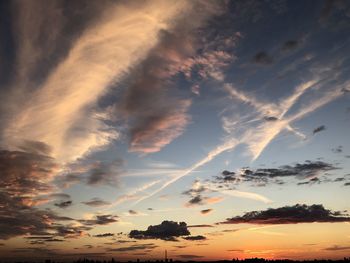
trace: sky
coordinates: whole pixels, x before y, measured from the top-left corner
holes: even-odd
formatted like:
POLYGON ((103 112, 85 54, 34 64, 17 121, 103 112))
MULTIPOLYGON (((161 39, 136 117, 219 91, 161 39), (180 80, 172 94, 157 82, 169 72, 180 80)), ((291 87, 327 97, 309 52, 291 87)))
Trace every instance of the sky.
POLYGON ((170 258, 184 260, 212 260, 260 257, 271 259, 289 258, 294 260, 320 258, 339 259, 349 255, 350 249, 350 64, 350 2, 345 0, 308 1, 280 0, 187 1, 147 0, 116 1, 57 0, 16 1, 0 1, 0 256, 4 261, 51 258, 66 261, 83 257, 121 260, 162 259, 166 249, 170 258))

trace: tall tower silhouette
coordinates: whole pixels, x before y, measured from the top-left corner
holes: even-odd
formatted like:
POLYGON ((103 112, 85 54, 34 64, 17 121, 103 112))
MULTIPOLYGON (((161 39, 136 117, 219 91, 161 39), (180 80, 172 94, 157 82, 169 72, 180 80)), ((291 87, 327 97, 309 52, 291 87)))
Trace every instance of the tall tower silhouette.
POLYGON ((167 250, 165 250, 165 262, 168 262, 167 254, 167 250))

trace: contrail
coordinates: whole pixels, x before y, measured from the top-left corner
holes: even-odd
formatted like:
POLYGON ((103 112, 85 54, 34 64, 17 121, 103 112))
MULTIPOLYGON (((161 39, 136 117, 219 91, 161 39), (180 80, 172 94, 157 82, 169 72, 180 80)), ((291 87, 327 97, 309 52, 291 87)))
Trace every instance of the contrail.
MULTIPOLYGON (((328 93, 314 103, 300 110, 299 112, 288 118, 278 121, 271 126, 266 126, 262 127, 262 136, 257 138, 260 141, 255 142, 251 136, 252 132, 250 129, 240 141, 234 138, 231 139, 218 146, 207 154, 207 156, 200 160, 180 174, 174 174, 174 178, 164 184, 159 188, 151 193, 137 200, 134 204, 136 204, 153 196, 185 176, 186 176, 196 169, 209 162, 217 156, 226 151, 234 149, 238 145, 242 143, 252 144, 253 142, 256 150, 256 144, 260 143, 261 145, 254 154, 252 161, 256 160, 271 141, 284 129, 290 129, 290 123, 305 116, 305 115, 314 111, 337 98, 342 94, 341 89, 328 93)), ((287 112, 291 109, 296 102, 305 92, 307 90, 314 86, 319 81, 315 80, 312 80, 297 87, 294 93, 283 101, 285 106, 281 109, 279 117, 283 118, 287 112)), ((252 104, 258 109, 272 109, 276 111, 272 103, 266 106, 254 99, 250 99, 242 93, 238 94, 243 100, 252 104)), ((262 198, 258 195, 253 193, 239 192, 229 194, 232 195, 239 196, 253 199, 255 198, 265 202, 270 202, 271 200, 262 198)), ((256 132, 255 127, 253 132, 256 132)))
POLYGON ((207 156, 199 161, 183 172, 178 174, 174 174, 174 178, 164 184, 158 189, 148 195, 145 196, 136 201, 134 204, 136 204, 140 202, 153 196, 161 191, 165 188, 174 183, 183 177, 186 176, 198 168, 209 162, 217 156, 221 154, 221 153, 235 148, 239 143, 236 139, 232 139, 219 146, 207 154, 207 156))

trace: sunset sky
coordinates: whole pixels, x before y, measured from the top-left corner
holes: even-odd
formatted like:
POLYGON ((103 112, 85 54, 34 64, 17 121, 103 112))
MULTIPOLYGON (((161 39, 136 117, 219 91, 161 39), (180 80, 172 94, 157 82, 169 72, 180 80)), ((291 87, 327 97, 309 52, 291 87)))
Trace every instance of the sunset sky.
POLYGON ((300 259, 323 258, 338 259, 350 254, 350 1, 240 0, 225 1, 199 0, 115 0, 20 0, 0 2, 0 260, 13 260, 53 258, 64 261, 83 257, 120 260, 161 259, 167 249, 169 258, 184 260, 208 260, 257 257, 300 259))

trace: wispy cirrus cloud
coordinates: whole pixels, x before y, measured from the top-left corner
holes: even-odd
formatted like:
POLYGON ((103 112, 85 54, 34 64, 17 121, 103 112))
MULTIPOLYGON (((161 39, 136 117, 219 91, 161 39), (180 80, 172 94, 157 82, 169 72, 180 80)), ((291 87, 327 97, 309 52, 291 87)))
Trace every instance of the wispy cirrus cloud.
MULTIPOLYGON (((130 70, 135 64, 145 58, 149 52, 157 43, 159 30, 167 30, 171 25, 172 21, 180 15, 183 10, 188 8, 190 4, 183 1, 175 3, 169 3, 165 1, 155 2, 149 1, 139 5, 106 2, 98 16, 72 43, 68 53, 52 68, 48 75, 17 110, 12 111, 2 135, 6 145, 13 148, 20 144, 22 140, 34 140, 38 138, 52 147, 52 155, 61 162, 71 161, 83 155, 94 148, 98 148, 108 144, 118 137, 118 133, 114 128, 110 127, 101 120, 96 104, 97 100, 106 92, 111 84, 120 81, 130 70), (128 24, 126 29, 124 23, 128 24)), ((32 41, 37 39, 32 37, 32 30, 40 38, 50 24, 45 24, 46 18, 52 21, 48 12, 41 12, 40 16, 21 16, 20 26, 24 25, 22 47, 21 63, 24 64, 19 74, 19 80, 32 78, 32 73, 27 71, 28 64, 37 58, 31 54, 42 55, 44 51, 40 49, 30 53, 35 46, 32 41), (36 22, 41 25, 40 30, 35 26, 36 22)), ((53 42, 57 39, 53 32, 48 39, 53 42)), ((56 20, 56 29, 60 26, 60 20, 56 20)), ((12 98, 12 103, 16 102, 16 97, 12 98)), ((42 46, 48 43, 43 41, 42 46)), ((46 5, 40 5, 45 7, 50 10, 46 5)), ((56 12, 54 6, 52 12, 56 12)))

